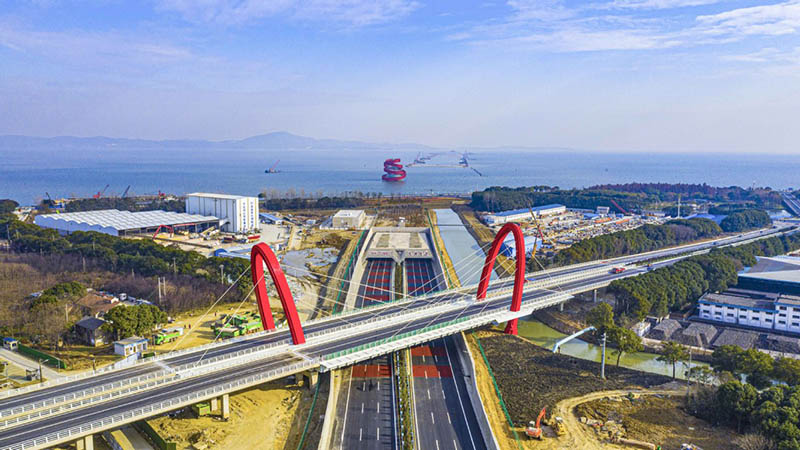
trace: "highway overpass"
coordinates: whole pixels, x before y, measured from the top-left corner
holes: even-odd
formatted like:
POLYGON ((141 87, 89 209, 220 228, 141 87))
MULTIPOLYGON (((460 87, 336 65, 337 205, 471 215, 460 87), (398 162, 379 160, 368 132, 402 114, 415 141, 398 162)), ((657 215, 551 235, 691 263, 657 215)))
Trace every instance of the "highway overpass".
MULTIPOLYGON (((788 230, 773 228, 718 240, 605 261, 595 262, 530 274, 523 287, 522 304, 519 311, 510 311, 513 281, 499 280, 490 286, 487 299, 475 301, 476 285, 454 289, 310 321, 304 324, 305 343, 293 346, 289 330, 284 328, 167 355, 118 370, 102 371, 6 393, 0 399, 0 448, 20 449, 41 448, 72 441, 98 432, 290 375, 311 371, 327 371, 487 324, 505 322, 563 302, 576 294, 607 286, 611 281, 644 273, 649 268, 629 266, 628 270, 617 274, 610 273, 610 268, 625 264, 705 252, 716 246, 739 244, 788 230)), ((653 264, 657 266, 672 264, 677 258, 653 264)))

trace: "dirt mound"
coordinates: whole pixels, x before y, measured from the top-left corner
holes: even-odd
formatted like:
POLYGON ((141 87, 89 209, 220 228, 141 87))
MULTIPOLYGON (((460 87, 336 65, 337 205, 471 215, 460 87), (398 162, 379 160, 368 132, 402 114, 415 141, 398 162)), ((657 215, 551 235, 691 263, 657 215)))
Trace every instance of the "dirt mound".
POLYGON ((715 428, 706 422, 687 413, 680 398, 652 395, 633 398, 624 397, 608 398, 584 403, 577 406, 575 413, 584 422, 584 417, 590 420, 596 420, 606 424, 609 420, 621 425, 624 437, 656 444, 665 449, 680 449, 682 443, 692 443, 706 450, 731 448, 731 437, 735 435, 733 431, 720 428, 715 428))

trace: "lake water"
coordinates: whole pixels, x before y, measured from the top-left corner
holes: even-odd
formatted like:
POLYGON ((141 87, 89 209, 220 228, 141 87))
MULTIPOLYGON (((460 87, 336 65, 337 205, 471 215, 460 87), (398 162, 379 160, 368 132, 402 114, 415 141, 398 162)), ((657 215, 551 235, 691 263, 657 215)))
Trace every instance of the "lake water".
MULTIPOLYGON (((457 213, 450 209, 436 209, 437 223, 446 250, 455 268, 456 274, 462 285, 475 284, 479 282, 483 264, 485 259, 485 253, 464 226, 457 213)), ((493 272, 492 280, 498 276, 493 272)))
POLYGON ((404 182, 392 183, 380 181, 384 158, 399 157, 405 165, 414 160, 418 151, 310 150, 267 151, 243 149, 198 150, 190 148, 171 148, 162 150, 126 148, 0 148, 0 198, 7 197, 29 205, 49 193, 52 197, 89 196, 109 184, 107 195, 121 194, 129 184, 132 193, 145 194, 161 191, 176 194, 203 191, 254 195, 263 191, 270 193, 293 191, 298 194, 337 194, 349 191, 379 192, 385 195, 400 194, 466 193, 492 186, 554 185, 567 188, 609 183, 641 182, 702 183, 718 186, 739 185, 744 186, 797 187, 800 170, 800 155, 652 154, 622 154, 569 151, 527 151, 500 150, 470 152, 469 162, 482 176, 470 169, 420 166, 408 168, 408 176, 404 182), (279 159, 278 174, 263 173, 279 159))
MULTIPOLYGON (((532 318, 518 320, 518 334, 540 346, 551 350, 555 343, 567 335, 563 334, 532 318)), ((620 366, 642 371, 668 376, 672 376, 672 366, 656 360, 657 355, 650 353, 638 352, 629 354, 623 354, 620 362, 620 366)), ((583 359, 600 362, 602 357, 602 350, 600 346, 593 345, 579 339, 574 339, 561 346, 561 353, 583 359)), ((615 365, 617 356, 610 347, 606 348, 606 365, 615 365)), ((685 379, 684 372, 689 369, 687 364, 679 363, 676 370, 676 377, 685 379)), ((692 361, 691 367, 698 366, 709 366, 705 363, 692 361)))

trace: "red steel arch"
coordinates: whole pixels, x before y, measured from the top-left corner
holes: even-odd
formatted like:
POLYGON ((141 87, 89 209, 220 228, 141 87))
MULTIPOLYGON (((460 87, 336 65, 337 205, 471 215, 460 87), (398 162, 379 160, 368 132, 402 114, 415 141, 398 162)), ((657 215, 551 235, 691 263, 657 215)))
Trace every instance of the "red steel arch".
POLYGON ((274 283, 284 311, 294 345, 305 343, 304 333, 300 321, 293 298, 284 274, 274 253, 265 243, 260 243, 252 247, 251 254, 251 274, 255 289, 262 324, 265 330, 271 330, 275 328, 264 278, 264 261, 274 283))
MULTIPOLYGON (((510 311, 519 311, 521 307, 522 295, 526 267, 525 266, 525 243, 522 231, 517 223, 506 223, 498 232, 487 255, 483 269, 476 296, 477 300, 481 300, 486 297, 488 286, 490 280, 493 267, 501 245, 508 234, 512 233, 515 242, 516 254, 516 266, 511 308, 510 311)), ((518 319, 513 319, 507 323, 505 330, 506 334, 517 335, 517 325, 518 319)))

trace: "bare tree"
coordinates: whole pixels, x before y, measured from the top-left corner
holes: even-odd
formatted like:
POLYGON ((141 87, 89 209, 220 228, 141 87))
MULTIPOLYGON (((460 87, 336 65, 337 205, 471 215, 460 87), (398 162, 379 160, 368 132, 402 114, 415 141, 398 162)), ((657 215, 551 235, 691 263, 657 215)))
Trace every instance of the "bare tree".
POLYGON ((773 441, 761 434, 757 433, 749 433, 736 437, 732 442, 737 449, 744 450, 775 450, 775 445, 773 441))

